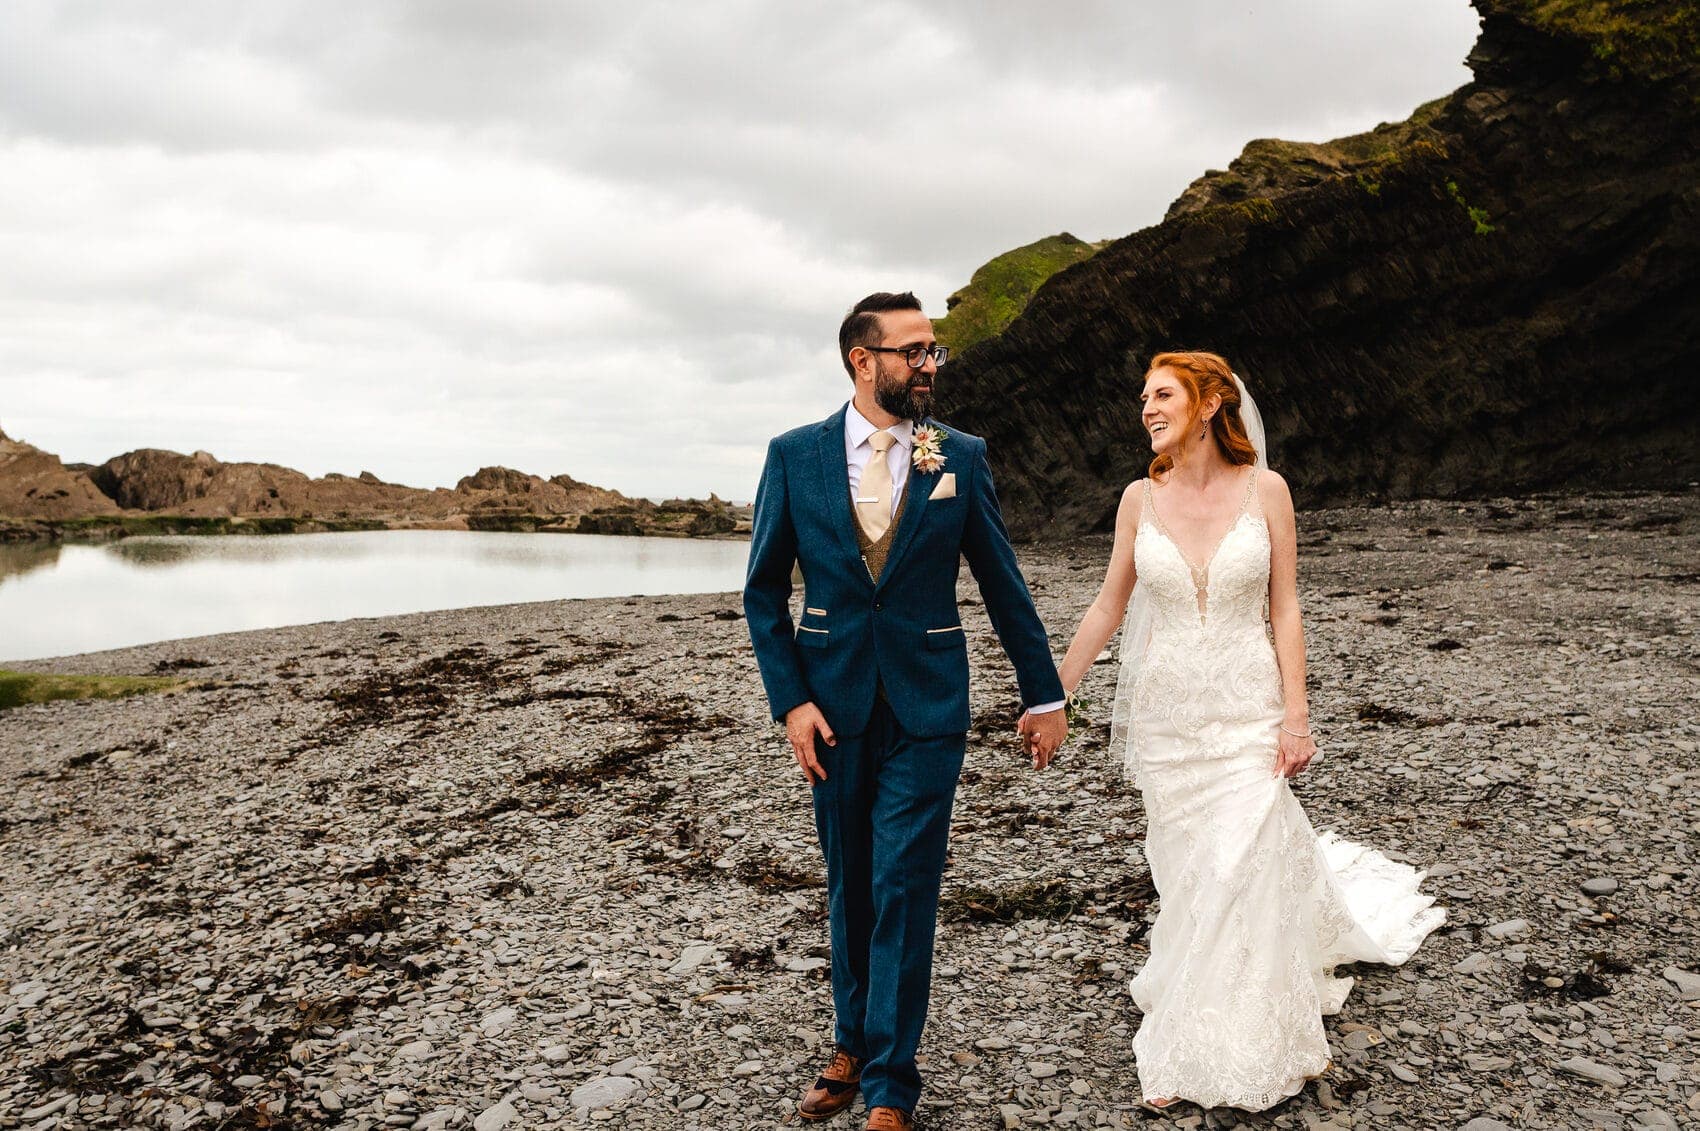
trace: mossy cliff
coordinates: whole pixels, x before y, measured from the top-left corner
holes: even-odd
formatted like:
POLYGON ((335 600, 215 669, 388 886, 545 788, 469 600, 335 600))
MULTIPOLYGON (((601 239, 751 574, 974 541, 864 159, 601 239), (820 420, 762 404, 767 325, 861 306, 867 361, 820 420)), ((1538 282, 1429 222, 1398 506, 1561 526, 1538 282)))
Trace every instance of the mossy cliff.
POLYGON ((935 321, 935 332, 939 342, 958 352, 1001 332, 1019 315, 1040 285, 1060 270, 1091 257, 1104 243, 1090 244, 1068 233, 1061 233, 1004 253, 976 270, 967 286, 951 295, 947 302, 948 315, 935 321))
POLYGON ((1162 223, 1119 240, 1040 285, 1017 318, 955 359, 940 415, 988 438, 1011 525, 1024 535, 1106 528, 1123 484, 1140 476, 1150 456, 1139 421, 1139 377, 1146 359, 1163 348, 1207 348, 1228 356, 1256 393, 1269 428, 1274 464, 1290 479, 1300 506, 1368 499, 1610 487, 1681 487, 1700 475, 1700 17, 1688 3, 1477 0, 1483 31, 1469 59, 1474 81, 1396 124, 1323 145, 1254 141, 1228 170, 1208 173, 1185 192, 1162 223))

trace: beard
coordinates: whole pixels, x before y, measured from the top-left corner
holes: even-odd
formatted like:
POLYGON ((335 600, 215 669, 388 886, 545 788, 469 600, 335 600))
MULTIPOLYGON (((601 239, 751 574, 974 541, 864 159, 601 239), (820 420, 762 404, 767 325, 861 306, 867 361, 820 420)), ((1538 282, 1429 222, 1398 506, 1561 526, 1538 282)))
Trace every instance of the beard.
POLYGON ((918 421, 929 415, 933 402, 932 391, 917 392, 914 386, 918 384, 929 384, 937 378, 923 378, 917 372, 907 369, 901 377, 889 378, 882 370, 876 381, 875 399, 880 408, 901 419, 918 421))

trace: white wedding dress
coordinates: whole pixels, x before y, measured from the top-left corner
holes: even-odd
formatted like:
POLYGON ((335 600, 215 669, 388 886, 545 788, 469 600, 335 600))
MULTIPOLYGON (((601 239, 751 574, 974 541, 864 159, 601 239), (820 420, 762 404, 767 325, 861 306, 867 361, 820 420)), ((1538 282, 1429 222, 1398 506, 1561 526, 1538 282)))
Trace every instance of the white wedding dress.
POLYGON ((1198 577, 1154 510, 1149 481, 1134 550, 1139 583, 1149 587, 1150 637, 1131 690, 1128 763, 1142 792, 1147 818, 1146 854, 1159 899, 1159 915, 1148 937, 1150 957, 1129 988, 1144 1017, 1133 1043, 1143 1095, 1260 1111, 1296 1093, 1329 1063, 1322 1016, 1339 1011, 1353 980, 1333 977, 1333 967, 1356 960, 1401 965, 1445 916, 1417 888, 1424 874, 1349 841, 1316 835, 1284 778, 1273 775, 1283 706, 1278 666, 1265 622, 1271 542, 1256 496, 1254 469, 1243 505, 1198 577))

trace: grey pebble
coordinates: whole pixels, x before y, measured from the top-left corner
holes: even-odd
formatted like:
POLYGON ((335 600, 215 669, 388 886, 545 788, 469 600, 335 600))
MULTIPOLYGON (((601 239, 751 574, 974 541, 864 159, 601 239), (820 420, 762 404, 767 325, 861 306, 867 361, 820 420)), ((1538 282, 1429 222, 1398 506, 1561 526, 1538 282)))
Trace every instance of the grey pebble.
POLYGON ((631 1097, 641 1088, 639 1082, 628 1077, 608 1076, 590 1081, 575 1088, 570 1096, 570 1101, 574 1107, 582 1110, 606 1108, 631 1097))
POLYGON ((1612 1087, 1622 1087, 1626 1082, 1626 1078, 1616 1069, 1587 1058, 1573 1057, 1558 1063, 1555 1067, 1561 1071, 1612 1087))
POLYGON ((474 1131, 499 1131, 517 1116, 517 1111, 510 1102, 503 1100, 481 1112, 474 1120, 474 1131))
POLYGON ((1685 1001, 1700 1000, 1700 975, 1675 966, 1667 966, 1661 975, 1678 989, 1681 999, 1685 1001))

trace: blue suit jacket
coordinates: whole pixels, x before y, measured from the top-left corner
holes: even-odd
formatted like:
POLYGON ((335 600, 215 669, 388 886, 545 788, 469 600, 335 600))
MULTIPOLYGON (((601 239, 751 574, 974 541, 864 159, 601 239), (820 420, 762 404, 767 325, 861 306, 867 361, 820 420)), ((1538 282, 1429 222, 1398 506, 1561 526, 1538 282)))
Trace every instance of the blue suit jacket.
POLYGON ((960 560, 966 558, 980 588, 988 615, 1014 666, 1025 706, 1064 699, 1047 639, 1003 526, 982 439, 943 426, 943 468, 930 474, 911 468, 904 490, 907 499, 878 585, 871 578, 857 542, 846 464, 844 410, 823 422, 789 431, 770 442, 756 504, 743 607, 774 719, 811 700, 818 705, 835 733, 854 736, 867 728, 878 678, 902 729, 920 738, 964 733, 969 725, 967 646, 955 602, 960 560), (790 609, 793 567, 800 565, 805 587, 803 618, 794 625, 790 609), (956 497, 931 499, 944 471, 955 474, 956 497))

